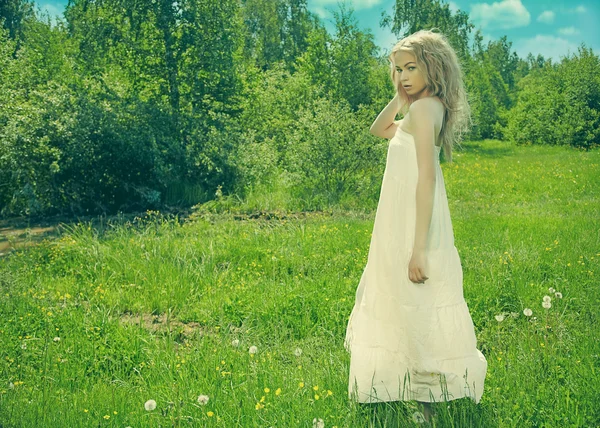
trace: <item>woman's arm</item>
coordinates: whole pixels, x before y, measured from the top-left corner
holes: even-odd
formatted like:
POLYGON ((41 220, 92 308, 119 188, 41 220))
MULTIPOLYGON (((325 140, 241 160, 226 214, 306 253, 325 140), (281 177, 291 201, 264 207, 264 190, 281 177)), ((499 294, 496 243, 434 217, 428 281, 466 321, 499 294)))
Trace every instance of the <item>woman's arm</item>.
POLYGON ((394 136, 399 125, 394 120, 397 114, 404 106, 401 107, 398 92, 394 97, 380 113, 373 123, 370 128, 370 133, 378 137, 390 139, 394 136))
POLYGON ((414 102, 410 108, 410 125, 413 135, 415 146, 418 170, 418 178, 416 190, 416 226, 413 252, 425 251, 432 215, 436 176, 435 128, 436 118, 440 111, 435 105, 433 100, 425 98, 414 102))

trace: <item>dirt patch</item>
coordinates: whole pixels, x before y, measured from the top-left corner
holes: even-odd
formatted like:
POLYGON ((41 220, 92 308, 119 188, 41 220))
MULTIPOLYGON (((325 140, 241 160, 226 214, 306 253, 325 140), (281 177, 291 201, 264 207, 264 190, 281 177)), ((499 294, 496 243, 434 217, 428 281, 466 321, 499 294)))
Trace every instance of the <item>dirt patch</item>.
POLYGON ((0 257, 11 251, 33 245, 37 244, 46 238, 58 235, 58 226, 48 226, 44 227, 40 226, 15 228, 16 227, 4 226, 5 227, 0 226, 0 257))
MULTIPOLYGON (((219 334, 221 329, 207 326, 196 322, 184 322, 171 318, 167 324, 167 314, 156 315, 144 313, 146 314, 124 314, 120 317, 120 321, 125 324, 140 326, 153 333, 168 333, 169 327, 172 333, 176 333, 188 337, 195 335, 202 336, 209 334, 214 335, 219 334)), ((239 333, 241 329, 234 326, 230 326, 229 331, 233 333, 239 333)))
POLYGON ((122 323, 134 325, 140 325, 147 330, 153 332, 167 332, 169 328, 173 331, 177 331, 187 336, 197 333, 201 336, 208 333, 207 328, 196 322, 184 323, 178 320, 171 318, 167 324, 167 314, 154 315, 150 314, 133 315, 131 314, 124 314, 119 318, 122 323))

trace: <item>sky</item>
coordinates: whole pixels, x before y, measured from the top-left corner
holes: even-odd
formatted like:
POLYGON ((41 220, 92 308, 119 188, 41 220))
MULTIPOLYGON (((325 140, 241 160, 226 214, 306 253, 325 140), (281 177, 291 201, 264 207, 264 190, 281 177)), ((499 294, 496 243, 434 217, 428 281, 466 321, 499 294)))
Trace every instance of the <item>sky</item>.
MULTIPOLYGON (((600 54, 600 8, 599 0, 566 1, 560 0, 502 0, 495 2, 473 2, 466 0, 439 0, 443 3, 447 3, 453 12, 460 10, 467 12, 476 29, 481 28, 484 46, 489 41, 498 40, 504 35, 511 44, 511 50, 524 60, 530 52, 536 57, 539 53, 546 58, 552 58, 554 62, 560 62, 561 57, 570 56, 577 53, 577 47, 584 43, 586 47, 592 48, 596 55, 600 54)), ((379 27, 382 11, 392 16, 395 0, 344 0, 345 4, 354 10, 354 15, 361 30, 372 32, 375 42, 381 49, 381 53, 389 52, 398 39, 386 28, 379 27)), ((342 0, 307 0, 308 9, 319 16, 330 33, 334 32, 333 11, 338 9, 338 4, 342 0)), ((35 4, 52 17, 61 16, 68 0, 38 0, 35 4)), ((474 29, 468 45, 472 46, 474 29)))

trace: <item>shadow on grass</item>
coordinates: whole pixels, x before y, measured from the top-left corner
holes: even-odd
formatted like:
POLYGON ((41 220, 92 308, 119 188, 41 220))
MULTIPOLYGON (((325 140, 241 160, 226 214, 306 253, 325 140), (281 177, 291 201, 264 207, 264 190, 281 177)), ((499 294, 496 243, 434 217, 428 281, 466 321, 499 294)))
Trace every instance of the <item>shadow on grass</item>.
POLYGON ((489 408, 476 404, 470 398, 462 398, 445 402, 432 403, 432 410, 436 413, 431 422, 417 422, 414 416, 415 412, 423 412, 421 405, 415 401, 398 401, 375 403, 361 403, 356 405, 357 413, 357 426, 368 428, 423 427, 470 427, 493 428, 498 426, 489 408))
POLYGON ((470 153, 474 153, 492 158, 507 157, 511 157, 515 155, 515 146, 509 143, 504 143, 480 141, 474 142, 465 142, 461 144, 463 148, 462 152, 470 153))

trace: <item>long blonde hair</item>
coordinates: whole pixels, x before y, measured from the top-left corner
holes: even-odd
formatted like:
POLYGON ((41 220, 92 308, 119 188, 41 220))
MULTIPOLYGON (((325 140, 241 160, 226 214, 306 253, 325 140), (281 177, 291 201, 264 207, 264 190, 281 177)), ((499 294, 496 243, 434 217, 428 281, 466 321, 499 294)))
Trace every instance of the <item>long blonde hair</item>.
POLYGON ((396 85, 396 90, 399 96, 401 106, 405 106, 405 112, 416 99, 406 92, 401 83, 396 78, 396 71, 393 58, 397 51, 408 52, 415 56, 417 65, 423 72, 427 92, 434 96, 438 96, 445 108, 445 114, 440 135, 445 158, 451 163, 453 146, 461 140, 462 134, 468 131, 472 124, 471 111, 468 100, 468 95, 463 81, 464 77, 460 62, 454 50, 442 33, 426 30, 419 30, 396 43, 389 56, 392 82, 396 85))

